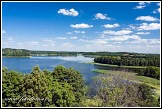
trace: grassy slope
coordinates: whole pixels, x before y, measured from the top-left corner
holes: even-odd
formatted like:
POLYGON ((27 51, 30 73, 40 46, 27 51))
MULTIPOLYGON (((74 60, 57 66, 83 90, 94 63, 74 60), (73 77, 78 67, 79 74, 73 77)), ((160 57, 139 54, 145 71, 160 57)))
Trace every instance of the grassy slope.
POLYGON ((160 80, 155 79, 153 78, 142 76, 137 76, 136 73, 118 71, 107 70, 103 70, 97 69, 92 71, 95 72, 103 74, 108 74, 112 76, 113 75, 125 75, 123 74, 128 75, 124 77, 127 79, 129 79, 133 81, 138 83, 142 83, 147 84, 147 85, 153 87, 151 88, 155 89, 155 96, 158 97, 160 96, 160 80))

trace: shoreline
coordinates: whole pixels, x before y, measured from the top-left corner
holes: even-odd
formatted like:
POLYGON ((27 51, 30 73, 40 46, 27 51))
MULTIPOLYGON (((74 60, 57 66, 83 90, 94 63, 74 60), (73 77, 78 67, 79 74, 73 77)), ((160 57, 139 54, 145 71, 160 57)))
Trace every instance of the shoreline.
POLYGON ((2 56, 2 58, 31 58, 33 56, 2 56))
POLYGON ((117 68, 146 68, 148 66, 121 66, 109 64, 104 64, 92 62, 86 62, 86 64, 92 64, 102 66, 112 67, 117 68))

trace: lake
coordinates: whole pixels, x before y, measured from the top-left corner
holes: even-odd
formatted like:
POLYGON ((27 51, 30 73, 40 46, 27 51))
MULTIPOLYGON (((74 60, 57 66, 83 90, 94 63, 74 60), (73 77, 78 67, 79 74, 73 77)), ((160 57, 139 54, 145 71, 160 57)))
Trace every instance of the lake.
POLYGON ((86 81, 86 83, 88 83, 90 82, 92 77, 97 76, 98 74, 94 72, 91 71, 95 69, 96 69, 94 65, 90 64, 85 64, 85 62, 92 62, 94 58, 92 58, 81 56, 65 56, 67 57, 61 56, 50 56, 46 57, 39 57, 21 58, 13 58, 15 57, 5 58, 7 57, 2 58, 2 65, 3 67, 7 67, 10 70, 15 70, 24 73, 30 73, 33 67, 33 66, 38 65, 41 69, 42 70, 46 68, 46 69, 51 71, 58 65, 62 65, 66 67, 67 68, 72 67, 76 70, 80 71, 86 81))
POLYGON ((95 72, 92 72, 92 70, 98 69, 115 70, 124 70, 120 68, 115 68, 104 66, 90 64, 86 64, 86 62, 93 62, 94 58, 87 57, 81 56, 41 56, 43 57, 38 57, 22 58, 8 57, 10 58, 4 57, 2 59, 2 65, 3 67, 7 67, 9 70, 13 70, 24 73, 30 73, 33 67, 33 66, 38 65, 41 69, 42 70, 46 68, 46 69, 51 71, 58 65, 62 65, 66 67, 67 68, 72 67, 76 70, 80 71, 86 81, 87 84, 91 82, 92 77, 96 76, 99 74, 95 72))

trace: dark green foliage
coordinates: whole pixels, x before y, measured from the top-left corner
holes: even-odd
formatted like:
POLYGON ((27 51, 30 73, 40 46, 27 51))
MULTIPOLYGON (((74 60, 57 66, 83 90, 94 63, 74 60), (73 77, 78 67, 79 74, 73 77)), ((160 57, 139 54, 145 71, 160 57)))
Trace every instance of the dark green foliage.
POLYGON ((160 79, 160 68, 152 66, 149 66, 144 69, 139 70, 139 73, 137 74, 144 76, 152 77, 153 78, 160 79))
POLYGON ((72 68, 68 68, 67 70, 64 66, 60 65, 61 66, 57 66, 52 73, 54 79, 59 82, 65 82, 69 84, 73 87, 74 97, 75 95, 76 100, 78 103, 82 101, 83 97, 82 99, 82 95, 84 95, 84 81, 82 75, 77 71, 76 71, 72 68))
MULTIPOLYGON (((110 76, 106 77, 106 75, 101 76, 100 78, 96 77, 94 81, 95 85, 95 90, 90 91, 95 93, 95 95, 87 100, 85 96, 86 94, 84 81, 82 75, 77 71, 72 68, 66 68, 62 65, 55 67, 55 69, 51 72, 45 69, 46 70, 41 71, 38 65, 32 68, 31 74, 21 74, 14 71, 10 71, 6 68, 2 68, 2 106, 5 107, 62 107, 75 107, 90 106, 117 107, 115 106, 123 107, 121 106, 128 107, 138 106, 143 107, 155 107, 160 106, 159 102, 161 97, 157 98, 155 97, 153 92, 154 90, 150 87, 144 84, 138 84, 128 80, 124 80, 123 76, 118 76, 111 78, 110 76)), ((152 72, 152 67, 150 71, 149 67, 147 70, 152 72)))
POLYGON ((119 66, 123 65, 128 66, 155 66, 159 67, 160 65, 160 56, 144 57, 137 58, 137 57, 124 56, 118 57, 120 56, 99 56, 101 57, 96 57, 94 60, 94 62, 98 63, 107 64, 119 65, 119 66))
POLYGON ((21 49, 17 49, 5 48, 7 49, 2 49, 2 55, 5 56, 21 56, 19 57, 24 56, 30 56, 30 51, 28 50, 21 49))
POLYGON ((18 106, 17 101, 17 99, 21 97, 21 90, 23 82, 23 75, 18 73, 14 71, 8 71, 8 69, 7 68, 3 68, 2 71, 2 94, 3 102, 2 100, 3 106, 18 106))
POLYGON ((46 106, 59 107, 65 107, 76 106, 80 105, 80 104, 84 98, 84 81, 80 73, 71 68, 67 69, 62 66, 59 66, 55 68, 53 72, 52 72, 45 70, 41 71, 39 67, 40 66, 34 66, 32 70, 31 74, 27 74, 23 75, 19 73, 13 71, 9 71, 5 68, 3 68, 3 78, 2 82, 3 86, 3 92, 2 96, 3 102, 3 106, 7 107, 10 106, 15 106, 36 107, 42 107, 46 106))

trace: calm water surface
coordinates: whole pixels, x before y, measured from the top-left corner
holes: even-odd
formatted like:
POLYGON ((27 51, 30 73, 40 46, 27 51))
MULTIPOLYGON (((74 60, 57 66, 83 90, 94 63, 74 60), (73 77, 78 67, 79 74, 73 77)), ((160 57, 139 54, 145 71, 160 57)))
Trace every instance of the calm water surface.
POLYGON ((86 83, 90 83, 92 78, 93 77, 98 75, 99 74, 91 71, 97 69, 115 70, 124 70, 120 68, 115 68, 104 66, 95 65, 91 64, 87 64, 84 62, 93 62, 94 58, 87 57, 81 56, 49 56, 47 57, 40 57, 22 58, 5 58, 7 57, 2 58, 2 65, 3 67, 7 67, 9 70, 13 70, 18 71, 24 73, 31 73, 33 66, 38 65, 41 69, 42 70, 46 68, 48 70, 52 71, 56 66, 61 65, 65 66, 67 68, 72 67, 76 70, 80 71, 86 81, 86 83))
POLYGON ((68 57, 58 56, 54 56, 52 57, 40 57, 22 58, 2 58, 2 64, 3 68, 4 66, 8 68, 10 70, 15 70, 24 73, 30 73, 33 67, 33 66, 38 65, 41 69, 42 70, 46 68, 46 69, 51 71, 58 65, 62 65, 66 67, 67 68, 72 67, 76 70, 80 71, 88 84, 90 82, 92 77, 97 76, 98 74, 94 72, 91 71, 95 69, 96 69, 94 65, 90 64, 86 64, 83 62, 92 62, 94 58, 92 58, 81 56, 72 56, 68 57))

